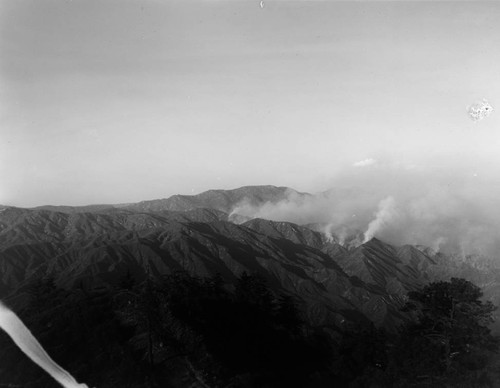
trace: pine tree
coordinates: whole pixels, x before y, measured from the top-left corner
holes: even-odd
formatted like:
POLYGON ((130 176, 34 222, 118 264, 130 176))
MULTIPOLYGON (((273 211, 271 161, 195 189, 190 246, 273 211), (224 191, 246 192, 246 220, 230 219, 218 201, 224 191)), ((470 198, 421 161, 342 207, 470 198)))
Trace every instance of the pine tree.
POLYGON ((493 322, 492 314, 496 307, 489 301, 483 302, 481 298, 483 294, 480 288, 465 279, 452 278, 449 282, 442 281, 429 284, 421 289, 409 293, 407 302, 404 310, 413 314, 415 321, 404 326, 399 347, 399 361, 403 370, 412 371, 416 374, 427 375, 441 375, 464 372, 467 370, 484 368, 487 360, 487 352, 498 350, 498 339, 491 335, 488 325, 493 322))

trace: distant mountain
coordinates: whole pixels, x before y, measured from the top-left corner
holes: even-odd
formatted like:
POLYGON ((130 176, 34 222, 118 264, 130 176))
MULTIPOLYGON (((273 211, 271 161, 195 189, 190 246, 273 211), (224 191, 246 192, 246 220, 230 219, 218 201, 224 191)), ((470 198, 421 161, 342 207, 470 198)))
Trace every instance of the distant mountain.
MULTIPOLYGON (((261 186, 246 186, 230 190, 210 190, 194 195, 174 195, 167 198, 142 201, 137 203, 117 204, 99 204, 79 206, 53 205, 46 205, 30 208, 30 210, 44 210, 70 214, 73 213, 97 213, 113 211, 113 209, 123 209, 133 211, 145 212, 172 211, 186 211, 201 208, 208 208, 222 211, 228 213, 238 204, 243 202, 250 205, 258 206, 268 202, 272 203, 276 203, 285 199, 292 195, 296 198, 303 198, 310 197, 311 194, 299 192, 293 189, 286 187, 280 187, 269 185, 263 185, 261 186)), ((0 205, 0 211, 6 208, 12 208, 12 207, 0 205)))
POLYGON ((185 211, 200 208, 209 208, 222 211, 228 213, 232 211, 234 207, 243 201, 251 205, 257 206, 268 202, 272 203, 276 203, 285 199, 290 195, 294 195, 300 197, 308 197, 310 194, 298 192, 290 188, 285 187, 267 186, 246 186, 232 190, 210 190, 197 195, 175 195, 168 198, 141 202, 127 206, 124 208, 133 211, 152 212, 156 212, 164 210, 185 211))
POLYGON ((123 207, 125 205, 119 205, 104 204, 100 205, 96 205, 74 206, 57 206, 49 205, 39 206, 31 209, 36 210, 44 210, 65 213, 82 213, 101 212, 119 207, 123 207))

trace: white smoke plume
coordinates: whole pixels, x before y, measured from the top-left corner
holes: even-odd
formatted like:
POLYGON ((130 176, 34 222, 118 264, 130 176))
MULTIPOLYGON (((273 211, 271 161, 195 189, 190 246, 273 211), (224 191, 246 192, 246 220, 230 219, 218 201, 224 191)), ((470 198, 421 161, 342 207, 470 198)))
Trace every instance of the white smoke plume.
POLYGON ((500 259, 500 175, 488 164, 472 163, 442 160, 428 161, 424 164, 383 163, 379 160, 377 164, 363 168, 349 167, 342 175, 338 175, 327 183, 332 189, 314 195, 304 196, 293 193, 279 203, 268 203, 258 206, 243 202, 233 208, 233 216, 240 215, 243 219, 258 218, 292 222, 303 225, 314 224, 330 239, 353 246, 357 240, 356 234, 361 235, 361 241, 374 237, 395 245, 411 244, 421 245, 448 253, 480 254, 500 259))
POLYGON ((4 330, 11 338, 18 347, 34 362, 46 371, 50 375, 61 385, 65 388, 89 388, 84 384, 80 384, 65 370, 53 361, 33 335, 16 314, 0 302, 0 328, 4 330))
POLYGON ((322 229, 323 234, 325 235, 328 242, 340 242, 341 236, 338 236, 336 239, 331 230, 333 225, 331 223, 327 223, 322 229))
POLYGON ((375 219, 370 222, 366 231, 364 235, 364 243, 370 240, 374 237, 384 229, 394 223, 398 216, 396 208, 396 203, 393 197, 389 196, 381 201, 378 206, 378 210, 376 214, 375 219))

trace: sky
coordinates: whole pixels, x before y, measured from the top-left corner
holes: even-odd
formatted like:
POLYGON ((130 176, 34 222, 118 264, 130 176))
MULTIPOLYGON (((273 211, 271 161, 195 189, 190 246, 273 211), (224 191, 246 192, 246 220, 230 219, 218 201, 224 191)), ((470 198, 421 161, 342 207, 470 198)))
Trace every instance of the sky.
POLYGON ((13 206, 64 205, 135 202, 178 194, 195 194, 212 188, 229 189, 247 185, 271 184, 314 193, 338 186, 368 187, 378 193, 377 201, 392 195, 398 202, 395 192, 419 188, 421 183, 457 188, 470 201, 481 201, 491 207, 500 188, 500 112, 475 122, 468 116, 467 106, 484 99, 500 111, 500 2, 318 1, 249 1, 0 0, 0 203, 13 206))

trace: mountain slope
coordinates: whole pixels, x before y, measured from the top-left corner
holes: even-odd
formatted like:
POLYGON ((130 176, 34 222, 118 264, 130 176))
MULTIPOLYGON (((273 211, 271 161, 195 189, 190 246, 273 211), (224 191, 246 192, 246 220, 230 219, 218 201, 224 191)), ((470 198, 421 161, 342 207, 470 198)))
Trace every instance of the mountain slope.
POLYGON ((233 190, 213 190, 194 196, 174 196, 165 200, 149 201, 118 208, 90 208, 91 212, 36 209, 4 208, 0 213, 0 294, 4 296, 22 292, 30 281, 37 278, 51 276, 61 285, 68 287, 84 285, 114 284, 129 270, 140 280, 148 276, 158 277, 176 270, 184 270, 200 276, 209 276, 220 273, 229 283, 244 272, 261 273, 276 290, 281 290, 299 297, 312 323, 337 325, 348 319, 363 320, 367 318, 378 324, 392 329, 401 317, 399 309, 407 292, 431 281, 456 276, 464 277, 486 288, 486 296, 497 301, 500 275, 489 267, 484 268, 467 261, 411 246, 395 247, 376 239, 352 248, 350 242, 345 246, 308 227, 285 222, 254 219, 239 225, 228 222, 228 211, 242 200, 255 205, 270 201, 281 201, 289 195, 308 196, 283 187, 265 186, 251 186, 233 190))
POLYGON ((116 283, 129 269, 139 279, 149 276, 157 276, 181 269, 200 276, 209 276, 219 273, 229 281, 245 272, 262 274, 275 289, 281 289, 298 296, 307 303, 309 318, 320 323, 337 323, 346 318, 339 311, 352 311, 350 315, 362 309, 363 300, 370 297, 362 285, 352 285, 349 278, 331 258, 317 249, 282 238, 271 237, 249 228, 223 221, 207 222, 180 222, 156 215, 135 213, 121 213, 110 216, 106 214, 69 214, 40 211, 27 211, 14 224, 4 228, 0 234, 0 247, 2 275, 0 288, 4 294, 23 287, 37 277, 54 277, 59 284, 71 287, 86 284, 95 286, 101 283, 116 283))
POLYGON ((222 211, 228 213, 239 203, 244 201, 249 204, 254 206, 261 205, 267 202, 276 203, 285 199, 290 195, 295 195, 301 197, 307 197, 311 194, 301 193, 287 187, 265 186, 246 186, 232 190, 210 190, 197 195, 175 195, 166 199, 161 199, 141 202, 124 207, 125 209, 144 212, 156 212, 164 210, 184 211, 199 208, 209 208, 222 211))

